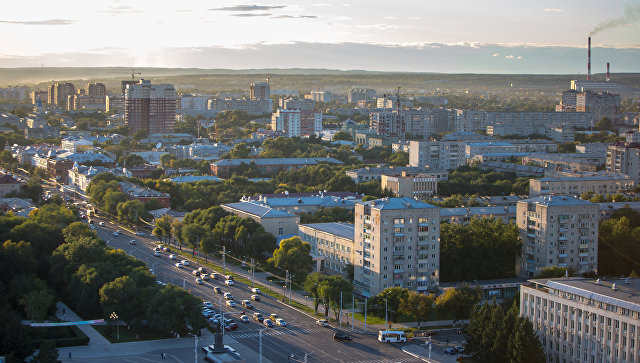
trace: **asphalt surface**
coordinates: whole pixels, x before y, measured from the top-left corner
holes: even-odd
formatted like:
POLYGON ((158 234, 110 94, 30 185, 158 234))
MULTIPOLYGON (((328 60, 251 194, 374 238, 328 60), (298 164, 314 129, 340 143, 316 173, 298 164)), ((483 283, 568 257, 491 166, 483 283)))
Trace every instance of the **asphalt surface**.
MULTIPOLYGON (((333 335, 338 329, 331 327, 322 327, 315 324, 315 319, 285 305, 268 296, 262 295, 259 302, 252 301, 254 309, 245 311, 251 320, 247 323, 240 322, 239 318, 243 310, 239 300, 249 299, 252 294, 250 287, 236 282, 233 286, 226 286, 223 280, 210 280, 201 285, 196 284, 192 271, 201 266, 195 259, 189 259, 190 265, 183 268, 175 268, 174 264, 185 258, 178 255, 176 260, 169 259, 170 252, 164 252, 158 257, 153 255, 153 248, 159 243, 154 236, 137 236, 108 221, 94 217, 94 225, 99 237, 104 240, 112 247, 121 249, 148 264, 153 270, 158 280, 165 283, 172 283, 183 287, 206 301, 210 301, 216 310, 222 310, 227 317, 235 320, 239 326, 236 331, 225 333, 257 353, 260 349, 260 333, 262 329, 262 349, 264 357, 274 362, 303 361, 304 354, 308 353, 307 362, 410 362, 421 361, 403 352, 401 344, 384 344, 377 341, 376 336, 370 334, 352 333, 348 327, 341 330, 354 336, 351 343, 341 343, 333 341, 333 335), (266 317, 274 313, 287 322, 287 326, 268 328, 252 319, 253 312, 259 312, 266 317), (230 292, 238 304, 236 308, 227 306, 222 294, 215 293, 213 289, 217 285, 224 292, 230 292), (118 237, 112 234, 117 230, 122 231, 118 237), (101 221, 105 222, 104 228, 97 224, 101 221), (132 239, 137 241, 135 245, 129 244, 132 239)), ((213 344, 203 340, 202 345, 213 344)))

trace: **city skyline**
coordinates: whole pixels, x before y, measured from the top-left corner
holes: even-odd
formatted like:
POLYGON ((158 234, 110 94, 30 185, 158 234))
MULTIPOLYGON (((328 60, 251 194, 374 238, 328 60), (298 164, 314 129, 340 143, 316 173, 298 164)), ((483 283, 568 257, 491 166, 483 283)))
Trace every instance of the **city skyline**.
POLYGON ((602 73, 607 60, 612 63, 612 72, 635 72, 640 51, 640 3, 636 1, 543 1, 525 4, 499 0, 483 3, 471 1, 435 2, 400 1, 394 7, 383 1, 355 1, 295 2, 289 0, 271 3, 234 1, 207 2, 196 0, 184 2, 153 2, 145 0, 126 2, 114 0, 102 3, 66 1, 48 2, 11 3, 0 17, 0 32, 12 35, 1 40, 0 67, 67 66, 125 66, 217 68, 318 68, 390 71, 501 73, 586 73, 586 37, 593 32, 593 73, 602 73))

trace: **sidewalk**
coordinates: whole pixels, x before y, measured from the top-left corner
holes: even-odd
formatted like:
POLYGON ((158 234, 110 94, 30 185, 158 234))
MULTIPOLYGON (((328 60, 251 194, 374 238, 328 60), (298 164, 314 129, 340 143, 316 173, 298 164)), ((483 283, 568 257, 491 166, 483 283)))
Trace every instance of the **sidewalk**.
MULTIPOLYGON (((172 350, 183 348, 194 348, 194 338, 181 338, 154 340, 122 343, 111 343, 99 333, 90 325, 77 325, 90 339, 89 344, 84 346, 66 347, 58 348, 59 358, 62 362, 75 362, 97 358, 131 356, 137 356, 155 351, 162 352, 166 352, 169 359, 181 363, 183 362, 171 354, 172 350), (71 359, 69 359, 69 353, 71 353, 71 359)), ((259 357, 257 353, 245 346, 239 343, 228 335, 224 335, 224 344, 233 346, 247 361, 258 361, 259 357)), ((58 301, 57 306, 56 315, 60 320, 75 321, 83 320, 63 303, 58 301), (65 312, 63 315, 63 308, 65 312)), ((206 329, 203 329, 201 339, 198 345, 198 349, 203 346, 213 344, 214 335, 206 329)), ((268 360, 263 357, 263 362, 268 363, 272 363, 268 360)), ((204 354, 199 350, 199 355, 204 358, 204 354)))

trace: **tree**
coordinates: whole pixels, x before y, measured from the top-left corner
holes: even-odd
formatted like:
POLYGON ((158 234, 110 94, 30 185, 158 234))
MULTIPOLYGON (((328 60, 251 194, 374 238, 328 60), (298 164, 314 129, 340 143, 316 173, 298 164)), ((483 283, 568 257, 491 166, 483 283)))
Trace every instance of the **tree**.
POLYGON ((205 226, 197 224, 185 224, 182 229, 182 240, 186 242, 191 245, 195 255, 195 250, 199 249, 200 245, 200 241, 204 239, 211 231, 205 226))
POLYGON ((20 301, 23 306, 28 319, 33 320, 43 320, 47 317, 47 313, 54 303, 55 296, 51 290, 47 289, 46 290, 36 291, 32 291, 25 295, 20 301))
POLYGON ((201 251, 205 254, 205 260, 207 260, 209 254, 212 254, 216 252, 219 248, 219 247, 216 240, 213 235, 214 234, 208 233, 200 242, 200 247, 201 251))
POLYGON ((166 237, 171 237, 171 225, 175 219, 170 216, 165 214, 155 220, 155 224, 156 226, 152 232, 158 239, 162 239, 166 237))
POLYGON ((601 131, 611 131, 615 132, 617 130, 616 129, 611 120, 607 117, 604 117, 594 125, 594 130, 601 131))
POLYGON ((131 167, 145 164, 145 162, 141 155, 135 154, 129 154, 120 158, 120 163, 118 163, 122 166, 131 167))
POLYGON ((120 203, 124 203, 128 200, 126 195, 122 192, 118 190, 114 190, 110 189, 105 192, 102 201, 103 201, 101 205, 102 209, 108 213, 113 214, 117 214, 117 207, 120 203))
POLYGON ((312 270, 312 258, 310 255, 311 247, 309 243, 302 241, 299 237, 295 236, 281 241, 279 247, 273 253, 273 257, 267 260, 268 263, 275 268, 279 268, 290 271, 288 273, 295 275, 295 280, 299 282, 304 281, 309 272, 312 270))
POLYGON ((250 153, 250 149, 247 145, 246 143, 239 143, 234 146, 234 147, 230 152, 230 157, 236 159, 245 159, 249 157, 250 153))
POLYGON ((0 283, 8 284, 14 276, 22 274, 27 275, 32 275, 35 273, 37 266, 37 262, 33 249, 32 251, 31 243, 22 241, 18 243, 7 240, 0 247, 0 283))
POLYGON ((176 159, 175 155, 168 153, 164 154, 163 153, 160 157, 160 161, 162 165, 162 166, 167 167, 171 166, 172 162, 172 161, 176 160, 176 159))
POLYGON ((57 363, 62 362, 58 359, 59 353, 54 342, 51 340, 45 340, 40 346, 38 354, 34 358, 31 362, 38 363, 57 363))
POLYGON ((147 303, 147 311, 146 316, 148 316, 150 326, 154 329, 165 332, 176 331, 180 331, 189 326, 196 332, 206 325, 201 315, 201 299, 174 285, 167 285, 161 287, 147 303))
POLYGON ((42 197, 43 189, 42 184, 43 184, 41 179, 37 177, 31 177, 26 183, 20 187, 21 191, 20 194, 27 198, 31 199, 34 203, 39 203, 42 197))
POLYGON ((145 220, 149 220, 151 217, 150 213, 148 212, 141 201, 137 200, 130 200, 123 203, 118 204, 117 208, 118 218, 121 220, 135 224, 139 224, 141 219, 145 220))
POLYGON ((385 308, 385 303, 388 317, 390 322, 396 322, 400 314, 400 305, 402 300, 407 298, 409 294, 409 289, 398 287, 391 287, 383 290, 372 299, 370 307, 377 308, 381 315, 384 316, 385 308))
POLYGON ((418 329, 420 328, 420 324, 430 313, 433 309, 435 299, 434 295, 420 294, 412 290, 407 296, 400 301, 399 312, 406 315, 410 316, 416 320, 418 325, 418 329))
POLYGON ((568 273, 569 276, 575 276, 576 274, 575 270, 571 268, 567 268, 556 266, 547 266, 549 267, 542 268, 537 274, 535 278, 540 278, 538 279, 547 278, 553 278, 564 277, 568 273))
POLYGON ((83 236, 97 238, 97 233, 93 230, 87 224, 77 221, 79 222, 74 222, 67 227, 62 231, 64 236, 65 240, 69 241, 70 239, 83 236))
POLYGON ((528 318, 518 317, 513 331, 508 342, 507 356, 510 362, 523 362, 542 363, 546 361, 544 351, 541 343, 537 337, 532 324, 528 318))
POLYGON ((318 272, 315 272, 308 275, 305 280, 303 285, 306 292, 308 292, 314 300, 314 312, 317 313, 318 307, 321 301, 322 295, 320 285, 329 277, 326 275, 324 275, 318 272))
POLYGON ((401 151, 397 151, 390 156, 386 159, 391 165, 402 166, 407 166, 409 163, 409 153, 407 152, 401 151))
POLYGON ((480 287, 472 287, 468 285, 463 285, 459 287, 447 289, 444 294, 437 297, 436 304, 437 308, 440 309, 453 317, 454 325, 456 321, 468 319, 473 308, 481 299, 482 295, 482 291, 480 287))
POLYGON ((353 141, 353 138, 351 134, 345 131, 340 131, 333 135, 333 141, 338 141, 342 140, 349 141, 353 141))
POLYGON ((331 275, 322 281, 319 286, 320 294, 325 302, 325 315, 328 314, 328 306, 331 306, 337 321, 339 318, 340 308, 340 304, 351 300, 353 287, 352 283, 337 275, 331 275))

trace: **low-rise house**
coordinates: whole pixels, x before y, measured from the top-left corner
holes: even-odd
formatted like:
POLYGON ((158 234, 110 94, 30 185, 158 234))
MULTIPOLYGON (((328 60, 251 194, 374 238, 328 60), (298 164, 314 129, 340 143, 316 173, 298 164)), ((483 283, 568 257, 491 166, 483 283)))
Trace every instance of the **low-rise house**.
POLYGON ((287 193, 280 194, 267 194, 254 197, 243 197, 241 201, 254 201, 278 210, 296 214, 306 213, 310 214, 315 212, 322 208, 329 208, 338 207, 353 210, 356 202, 361 200, 362 197, 356 193, 348 192, 341 192, 295 193, 287 193))
POLYGON ((7 195, 11 193, 16 193, 20 192, 20 187, 25 184, 16 179, 10 174, 4 173, 0 173, 0 198, 3 198, 7 195))
POLYGON ((635 180, 628 176, 623 174, 611 173, 578 173, 574 175, 558 176, 549 176, 538 179, 530 179, 529 196, 534 197, 547 194, 578 195, 590 191, 599 194, 614 194, 618 192, 631 190, 635 188, 635 180))
POLYGON ((308 242, 311 246, 311 253, 321 257, 314 260, 315 264, 314 271, 336 274, 345 274, 349 264, 354 265, 354 237, 355 229, 353 224, 347 223, 316 223, 314 224, 299 225, 298 235, 303 241, 308 242))
POLYGON ((168 208, 170 205, 170 195, 165 193, 159 192, 155 190, 148 188, 140 186, 127 182, 119 182, 119 185, 122 192, 130 199, 138 200, 144 203, 151 200, 157 200, 161 206, 168 208))
POLYGON ((250 218, 262 225, 266 232, 270 233, 277 237, 287 235, 293 235, 297 234, 300 217, 284 211, 280 211, 257 202, 251 201, 240 202, 225 204, 220 206, 225 210, 242 218, 250 218))

